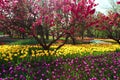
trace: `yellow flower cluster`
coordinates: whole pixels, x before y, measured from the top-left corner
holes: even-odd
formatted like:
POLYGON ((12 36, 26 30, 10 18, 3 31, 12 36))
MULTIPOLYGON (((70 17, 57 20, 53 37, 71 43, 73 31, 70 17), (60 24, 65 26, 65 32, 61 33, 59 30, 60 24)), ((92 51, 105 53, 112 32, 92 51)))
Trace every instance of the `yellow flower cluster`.
POLYGON ((88 53, 92 54, 94 52, 112 52, 119 48, 120 48, 120 45, 106 44, 84 44, 80 45, 74 45, 76 46, 72 45, 67 45, 63 47, 58 51, 57 52, 58 54, 63 55, 70 54, 74 54, 79 53, 81 55, 85 55, 83 54, 88 53))
MULTIPOLYGON (((37 45, 32 46, 34 45, 4 45, 0 46, 0 59, 7 60, 5 61, 12 60, 14 59, 12 58, 21 58, 21 59, 25 58, 29 56, 30 58, 42 56, 48 56, 50 55, 59 56, 63 55, 64 56, 68 54, 73 54, 80 53, 78 54, 83 55, 88 52, 91 54, 94 52, 110 52, 114 51, 118 48, 120 48, 120 45, 114 44, 83 44, 79 45, 66 45, 64 46, 55 53, 57 54, 54 54, 54 51, 50 51, 48 54, 48 51, 44 51, 43 53, 43 50, 40 50, 41 47, 37 45)), ((55 47, 54 45, 53 47, 55 47)))

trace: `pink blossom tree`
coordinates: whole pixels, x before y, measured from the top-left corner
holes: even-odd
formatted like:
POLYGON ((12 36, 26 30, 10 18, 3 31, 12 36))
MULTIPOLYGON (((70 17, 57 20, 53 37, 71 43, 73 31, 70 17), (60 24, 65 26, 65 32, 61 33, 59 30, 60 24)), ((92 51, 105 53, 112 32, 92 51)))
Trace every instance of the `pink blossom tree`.
POLYGON ((108 15, 100 14, 97 16, 98 20, 98 22, 96 28, 96 29, 104 31, 106 31, 106 33, 108 37, 109 38, 114 40, 118 43, 120 44, 120 22, 119 24, 120 20, 120 14, 119 13, 109 12, 109 14, 108 15))
POLYGON ((34 37, 39 41, 43 43, 45 43, 44 45, 46 45, 45 41, 44 34, 42 34, 46 31, 49 32, 53 29, 56 29, 54 30, 56 31, 52 30, 57 33, 52 33, 54 34, 58 33, 55 40, 51 41, 50 44, 44 47, 49 47, 54 43, 61 38, 61 37, 66 36, 65 42, 64 41, 62 45, 61 45, 56 49, 58 49, 65 43, 66 43, 67 39, 73 35, 74 35, 76 29, 76 32, 78 27, 83 28, 82 30, 81 28, 81 32, 86 29, 90 26, 91 26, 91 21, 90 23, 91 15, 93 15, 95 11, 94 7, 98 4, 96 4, 95 5, 94 0, 87 0, 89 1, 83 0, 79 1, 73 0, 74 1, 70 0, 59 0, 61 1, 55 0, 50 0, 47 4, 47 0, 46 0, 40 8, 41 10, 40 15, 42 16, 39 16, 39 17, 33 25, 32 28, 34 31, 36 26, 37 27, 42 28, 37 30, 41 30, 40 33, 41 31, 40 37, 41 35, 41 41, 40 41, 36 35, 36 33, 37 32, 33 31, 34 33, 34 37))
POLYGON ((69 37, 71 37, 80 26, 81 30, 81 31, 86 29, 91 25, 92 25, 90 21, 89 20, 91 19, 91 15, 93 15, 95 11, 94 7, 98 4, 95 4, 95 0, 79 0, 81 1, 73 0, 34 0, 36 1, 30 0, 11 0, 11 2, 10 2, 7 0, 2 0, 0 1, 1 15, 3 16, 7 19, 6 20, 10 21, 9 24, 15 29, 13 30, 18 30, 23 33, 31 33, 33 36, 39 43, 43 48, 45 50, 49 50, 51 46, 52 45, 57 42, 60 38, 64 37, 65 39, 56 49, 56 50, 63 46, 67 41, 69 37), (50 35, 55 35, 55 38, 48 41, 50 35), (10 18, 7 17, 6 12, 10 18), (9 4, 11 5, 8 5, 9 4))
POLYGON ((22 34, 23 39, 26 32, 27 33, 28 33, 30 29, 30 27, 35 20, 35 18, 37 14, 35 11, 35 10, 37 6, 32 6, 35 5, 34 1, 20 0, 8 0, 10 1, 6 0, 1 1, 3 0, 1 0, 0 5, 0 12, 1 16, 0 21, 2 31, 4 29, 5 29, 11 33, 12 34, 20 34, 20 35, 22 34), (17 33, 14 33, 15 32, 17 33))

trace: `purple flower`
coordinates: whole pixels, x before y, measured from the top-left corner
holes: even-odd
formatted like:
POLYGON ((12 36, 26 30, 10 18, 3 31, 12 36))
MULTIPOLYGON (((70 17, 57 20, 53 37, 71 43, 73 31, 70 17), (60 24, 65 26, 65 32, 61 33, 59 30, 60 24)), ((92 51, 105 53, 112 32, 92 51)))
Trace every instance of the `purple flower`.
POLYGON ((3 69, 2 72, 5 73, 6 71, 7 70, 3 69))
POLYGON ((73 79, 72 77, 72 80, 76 80, 75 76, 73 79))
POLYGON ((102 78, 102 80, 108 80, 106 78, 102 78))
POLYGON ((40 70, 36 72, 38 73, 36 74, 40 74, 40 70))
POLYGON ((72 70, 69 68, 68 71, 69 72, 72 70))
POLYGON ((91 78, 88 80, 99 80, 95 77, 91 78))
POLYGON ((116 74, 117 73, 114 69, 113 73, 116 74))
POLYGON ((68 75, 67 78, 70 79, 71 77, 71 75, 68 75))
POLYGON ((116 78, 117 80, 117 76, 113 76, 115 80, 116 78))
POLYGON ((12 69, 10 72, 11 75, 15 73, 14 72, 12 69))
POLYGON ((20 75, 20 80, 21 80, 25 77, 23 75, 20 75))
POLYGON ((34 80, 37 80, 37 78, 38 77, 34 76, 34 80))
POLYGON ((46 76, 44 75, 46 74, 42 74, 42 77, 46 76))
POLYGON ((3 80, 3 78, 0 78, 0 80, 3 80))
POLYGON ((118 60, 118 63, 120 63, 120 60, 118 60))
POLYGON ((13 67, 11 67, 10 66, 9 71, 13 69, 13 67))
POLYGON ((14 80, 14 78, 12 77, 10 78, 8 79, 10 80, 14 80))
POLYGON ((18 76, 18 74, 15 74, 15 78, 19 77, 18 76))
POLYGON ((56 79, 56 76, 54 75, 52 75, 53 79, 56 79))
POLYGON ((80 69, 76 68, 76 72, 78 72, 78 70, 80 69))
POLYGON ((86 61, 83 61, 83 64, 87 65, 86 61))
POLYGON ((30 71, 30 75, 34 74, 32 73, 34 72, 30 71))
POLYGON ((102 72, 103 71, 106 69, 102 68, 102 72))
POLYGON ((52 74, 55 74, 54 70, 53 72, 52 70, 52 74))
POLYGON ((21 70, 21 67, 17 66, 16 69, 17 71, 21 70))
POLYGON ((58 80, 60 77, 60 75, 57 75, 58 80))

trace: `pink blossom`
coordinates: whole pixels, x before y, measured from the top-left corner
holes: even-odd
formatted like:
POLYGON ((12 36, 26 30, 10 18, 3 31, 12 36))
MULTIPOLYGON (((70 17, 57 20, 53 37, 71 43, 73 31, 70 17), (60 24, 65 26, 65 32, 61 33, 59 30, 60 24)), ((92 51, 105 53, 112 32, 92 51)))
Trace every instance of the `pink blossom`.
POLYGON ((117 4, 120 4, 120 1, 117 1, 117 4))
POLYGON ((106 26, 104 26, 100 29, 105 30, 106 30, 106 26))
POLYGON ((74 34, 75 28, 73 25, 70 30, 70 33, 73 34, 74 34))
POLYGON ((114 18, 118 17, 119 15, 120 14, 116 13, 114 14, 114 18))
POLYGON ((24 28, 20 27, 19 30, 20 32, 25 33, 26 32, 24 28))
POLYGON ((110 21, 109 24, 112 25, 113 23, 113 21, 110 21))
POLYGON ((95 13, 95 9, 94 9, 90 11, 90 14, 94 14, 95 13))

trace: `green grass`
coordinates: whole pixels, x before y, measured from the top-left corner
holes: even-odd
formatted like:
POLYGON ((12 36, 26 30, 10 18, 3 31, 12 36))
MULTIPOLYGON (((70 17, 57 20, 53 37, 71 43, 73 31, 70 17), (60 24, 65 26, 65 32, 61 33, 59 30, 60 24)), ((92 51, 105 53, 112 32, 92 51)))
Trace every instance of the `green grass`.
POLYGON ((0 35, 3 35, 3 32, 0 32, 0 35))
POLYGON ((18 40, 14 42, 9 43, 9 45, 29 45, 27 44, 31 45, 38 44, 38 42, 34 39, 25 39, 23 40, 18 40))

